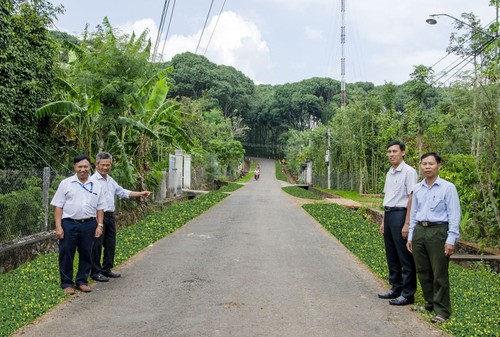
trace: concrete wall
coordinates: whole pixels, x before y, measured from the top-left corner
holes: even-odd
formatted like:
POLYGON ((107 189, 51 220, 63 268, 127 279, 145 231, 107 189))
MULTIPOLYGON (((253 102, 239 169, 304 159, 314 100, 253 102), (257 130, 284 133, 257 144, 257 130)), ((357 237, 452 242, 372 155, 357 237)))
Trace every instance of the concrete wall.
POLYGON ((0 274, 7 272, 16 268, 23 263, 30 261, 41 255, 46 253, 57 252, 58 250, 58 243, 55 237, 54 231, 41 233, 23 239, 23 241, 14 243, 5 244, 0 247, 0 274))

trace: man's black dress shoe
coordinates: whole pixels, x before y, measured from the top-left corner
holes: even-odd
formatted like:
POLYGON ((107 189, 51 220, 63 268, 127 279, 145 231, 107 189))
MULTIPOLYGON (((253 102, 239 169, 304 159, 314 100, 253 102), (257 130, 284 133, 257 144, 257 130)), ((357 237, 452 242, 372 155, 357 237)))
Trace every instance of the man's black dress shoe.
POLYGON ((109 278, 100 273, 98 273, 93 275, 92 274, 91 278, 96 281, 101 282, 108 282, 109 280, 109 278))
POLYGON ((389 304, 394 305, 404 305, 413 304, 414 302, 414 297, 412 296, 407 298, 402 296, 399 296, 399 297, 389 300, 389 304))
POLYGON ((121 277, 121 274, 115 273, 111 271, 103 271, 102 274, 103 275, 109 278, 117 278, 121 277))
POLYGON ((382 299, 394 299, 400 296, 400 294, 395 292, 396 291, 390 290, 384 293, 378 294, 378 297, 382 299))

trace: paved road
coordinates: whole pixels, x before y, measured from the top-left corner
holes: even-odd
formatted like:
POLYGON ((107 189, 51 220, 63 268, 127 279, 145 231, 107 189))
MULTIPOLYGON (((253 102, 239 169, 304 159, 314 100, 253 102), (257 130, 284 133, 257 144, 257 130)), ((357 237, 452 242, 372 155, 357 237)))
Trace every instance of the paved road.
POLYGON ((93 283, 93 293, 75 295, 32 325, 18 332, 18 336, 198 336, 435 336, 441 334, 407 307, 395 307, 377 298, 376 293, 386 290, 386 285, 362 265, 333 237, 325 231, 301 208, 298 201, 281 190, 281 183, 274 178, 274 162, 263 159, 261 163, 261 180, 252 181, 206 213, 190 222, 173 234, 143 251, 118 269, 123 276, 108 283, 93 283))

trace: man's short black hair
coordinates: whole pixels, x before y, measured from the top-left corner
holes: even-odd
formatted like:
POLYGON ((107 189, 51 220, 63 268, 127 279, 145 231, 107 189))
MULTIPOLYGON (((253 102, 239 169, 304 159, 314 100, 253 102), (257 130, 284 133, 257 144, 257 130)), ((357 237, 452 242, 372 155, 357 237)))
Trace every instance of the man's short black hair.
POLYGON ((77 164, 79 162, 83 160, 88 160, 89 163, 91 163, 90 157, 88 155, 84 154, 81 154, 73 158, 73 164, 77 164))
POLYGON ((435 152, 427 152, 421 156, 421 161, 426 158, 432 156, 433 156, 438 164, 441 164, 442 160, 442 158, 435 152))
POLYGON ((399 145, 401 151, 405 151, 405 144, 403 142, 399 141, 391 141, 387 146, 387 148, 389 148, 394 145, 399 145))

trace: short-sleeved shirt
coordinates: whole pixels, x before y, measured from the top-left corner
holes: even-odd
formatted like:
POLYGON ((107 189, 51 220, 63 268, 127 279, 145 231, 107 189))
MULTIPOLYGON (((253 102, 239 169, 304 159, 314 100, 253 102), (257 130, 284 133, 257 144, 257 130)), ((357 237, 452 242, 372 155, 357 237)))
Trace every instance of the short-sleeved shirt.
POLYGON ((62 208, 63 211, 62 218, 81 219, 96 217, 97 211, 104 209, 105 203, 104 196, 100 184, 91 177, 88 178, 86 182, 82 184, 79 180, 76 174, 61 181, 55 194, 51 201, 51 205, 57 207, 62 208))
POLYGON ((399 166, 395 169, 392 166, 387 173, 384 188, 384 194, 383 207, 407 207, 408 200, 413 188, 418 183, 418 174, 414 168, 402 161, 399 166))
POLYGON ((104 211, 107 212, 115 212, 115 195, 122 199, 125 198, 129 199, 131 191, 123 188, 109 175, 107 175, 107 179, 103 178, 99 172, 95 172, 92 177, 99 182, 103 190, 105 200, 105 204, 104 211))
POLYGON ((418 221, 441 222, 448 222, 448 234, 446 243, 454 245, 459 236, 459 227, 461 216, 460 203, 458 193, 454 184, 443 179, 438 176, 436 180, 431 186, 427 186, 425 179, 414 187, 413 194, 410 219, 409 235, 408 240, 412 240, 414 230, 418 221))

